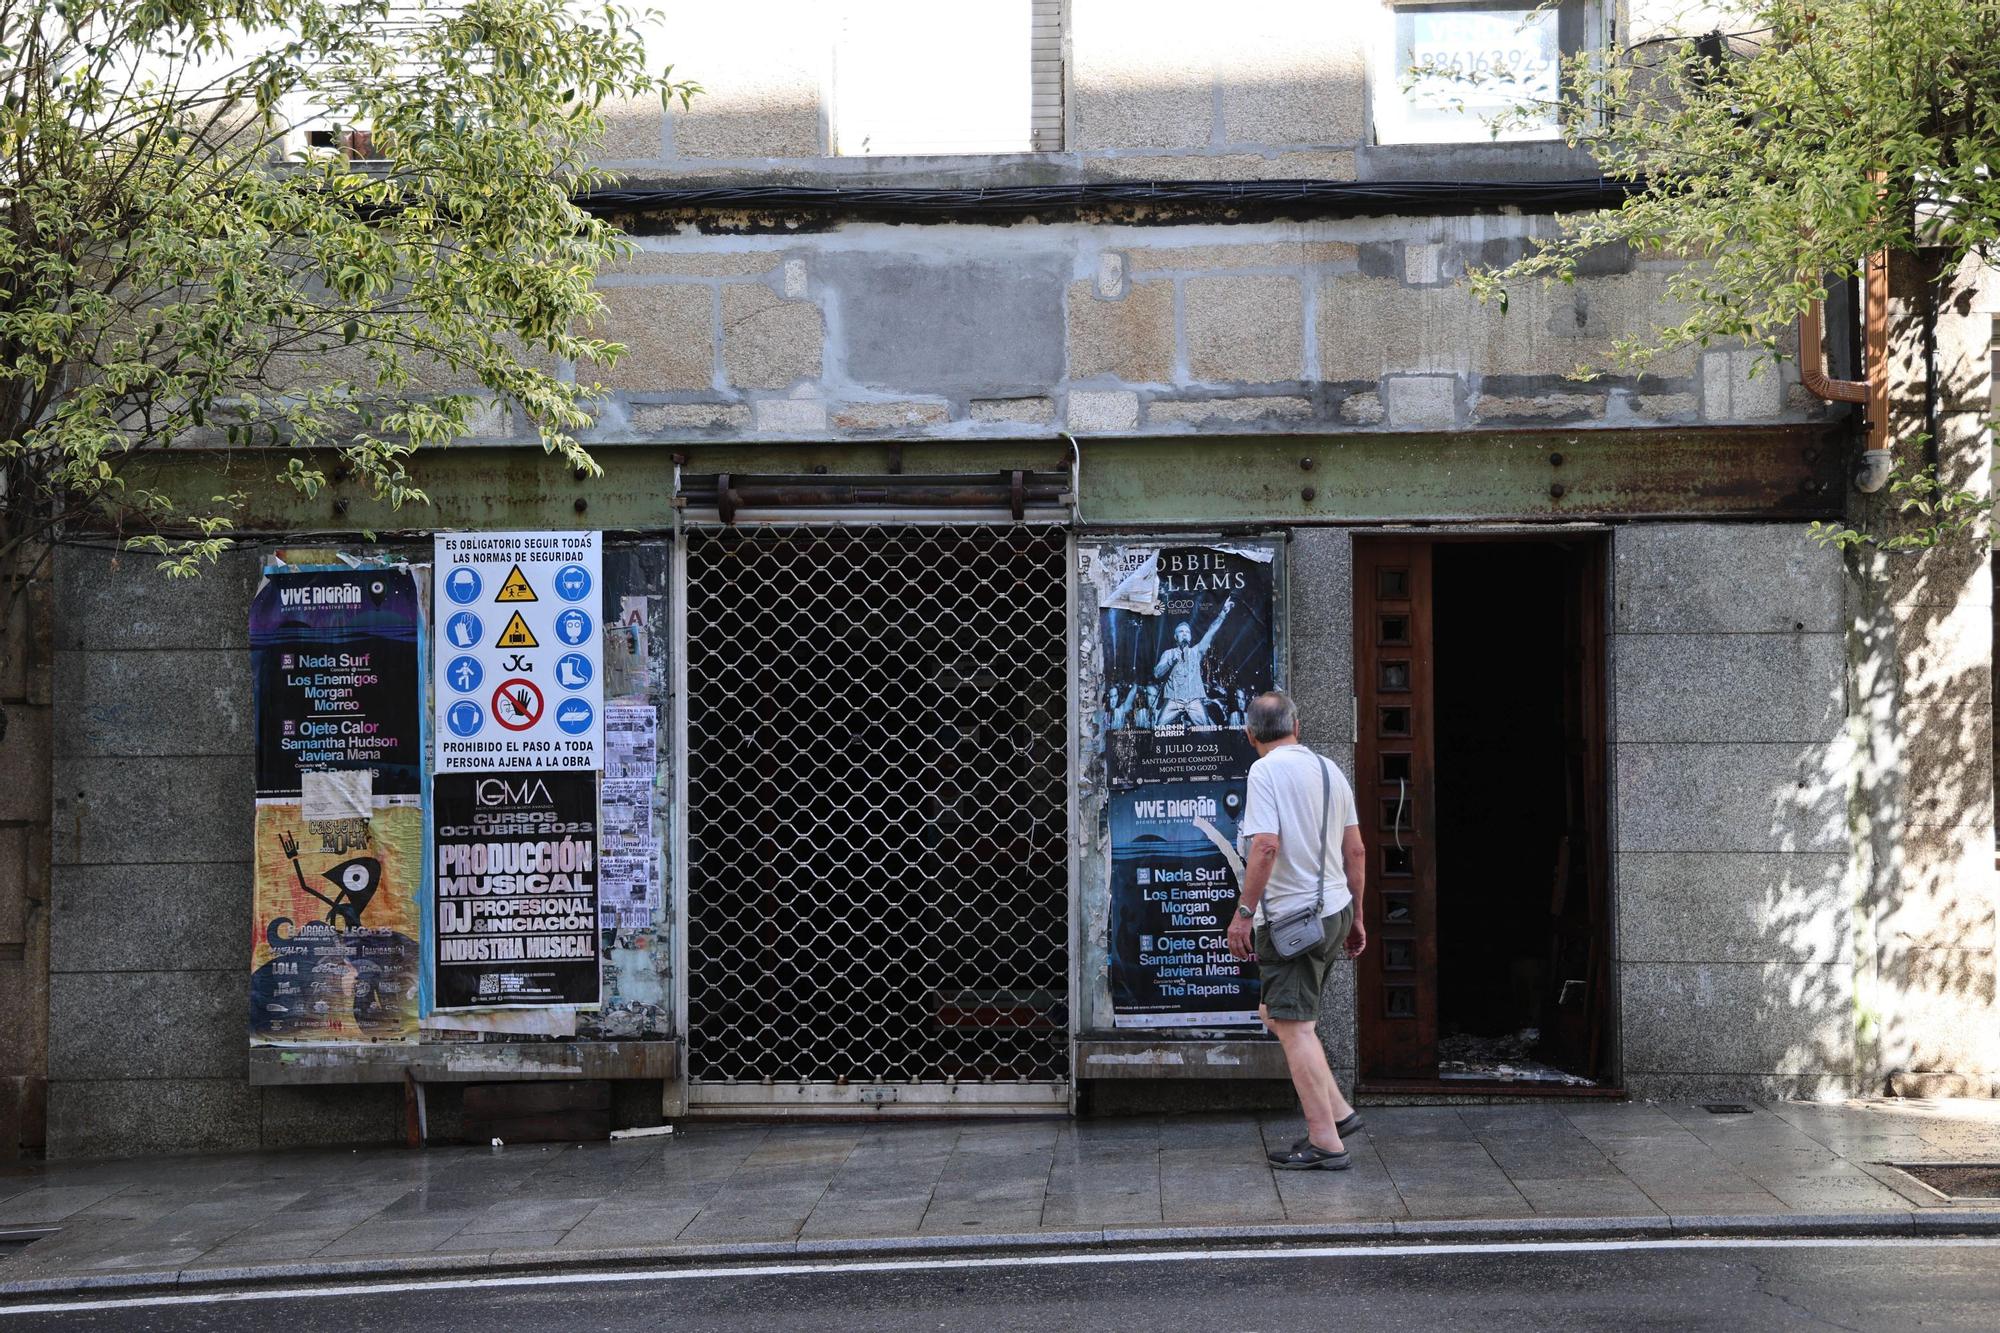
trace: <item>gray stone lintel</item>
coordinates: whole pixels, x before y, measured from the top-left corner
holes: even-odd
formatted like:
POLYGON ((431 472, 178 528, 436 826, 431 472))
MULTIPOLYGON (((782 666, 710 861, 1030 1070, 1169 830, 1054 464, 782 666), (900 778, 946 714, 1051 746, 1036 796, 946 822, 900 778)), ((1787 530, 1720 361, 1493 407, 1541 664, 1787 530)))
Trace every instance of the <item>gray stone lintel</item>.
POLYGON ((1196 1040, 1190 1039, 1079 1039, 1076 1048, 1077 1078, 1203 1078, 1284 1079, 1288 1074, 1281 1046, 1268 1039, 1196 1040))
POLYGON ((584 1079, 678 1079, 680 1067, 679 1041, 577 1041, 546 1043, 424 1043, 328 1046, 252 1046, 249 1053, 249 1084, 256 1086, 347 1084, 402 1081, 407 1075, 419 1082, 470 1082, 584 1079))

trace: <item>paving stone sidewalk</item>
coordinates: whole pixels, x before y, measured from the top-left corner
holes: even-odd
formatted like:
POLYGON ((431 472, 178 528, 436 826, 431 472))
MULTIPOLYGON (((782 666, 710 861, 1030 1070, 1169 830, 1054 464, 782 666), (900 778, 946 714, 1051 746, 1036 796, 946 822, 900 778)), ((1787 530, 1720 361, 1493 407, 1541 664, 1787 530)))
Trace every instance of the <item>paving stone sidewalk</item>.
POLYGON ((1356 1165, 1345 1173, 1271 1171, 1263 1155, 1301 1132, 1296 1120, 1240 1115, 1107 1120, 767 1126, 695 1124, 670 1137, 569 1145, 294 1151, 0 1167, 0 1231, 53 1226, 56 1232, 0 1260, 0 1293, 105 1284, 202 1280, 203 1276, 366 1272, 371 1261, 433 1260, 431 1267, 598 1258, 656 1247, 692 1254, 840 1242, 1081 1235, 1102 1241, 1164 1239, 1169 1227, 1222 1237, 1279 1234, 1271 1228, 1490 1221, 1532 1231, 1554 1219, 1661 1219, 1687 1228, 1708 1219, 1760 1217, 1768 1227, 1858 1214, 1892 1225, 1972 1216, 1881 1163, 2000 1161, 2000 1102, 1878 1102, 1758 1104, 1750 1114, 1716 1115, 1697 1105, 1599 1104, 1363 1108, 1369 1127, 1350 1142, 1356 1165))

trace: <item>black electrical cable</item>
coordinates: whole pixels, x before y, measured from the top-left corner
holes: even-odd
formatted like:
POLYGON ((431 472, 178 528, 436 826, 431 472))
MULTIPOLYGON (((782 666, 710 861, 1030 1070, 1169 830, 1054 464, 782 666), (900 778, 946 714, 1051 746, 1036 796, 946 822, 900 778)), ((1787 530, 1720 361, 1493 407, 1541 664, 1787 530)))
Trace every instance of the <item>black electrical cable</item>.
POLYGON ((743 211, 829 213, 853 216, 1016 215, 1083 212, 1102 209, 1180 207, 1337 216, 1359 216, 1411 212, 1437 214, 1514 208, 1533 213, 1611 208, 1645 187, 1644 181, 1598 176, 1556 180, 1446 181, 1345 181, 1301 180, 1132 182, 935 188, 766 185, 657 185, 589 191, 576 196, 577 203, 595 213, 743 211))

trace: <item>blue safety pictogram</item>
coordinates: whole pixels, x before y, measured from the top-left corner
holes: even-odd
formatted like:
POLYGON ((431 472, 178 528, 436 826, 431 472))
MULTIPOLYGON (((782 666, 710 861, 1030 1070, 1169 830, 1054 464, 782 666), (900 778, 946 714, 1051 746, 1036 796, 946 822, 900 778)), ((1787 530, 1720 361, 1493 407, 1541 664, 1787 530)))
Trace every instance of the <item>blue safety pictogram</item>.
POLYGON ((579 565, 568 565, 556 572, 554 586, 558 596, 566 602, 578 602, 590 594, 592 583, 588 570, 579 565))
POLYGON ((446 638, 453 647, 464 649, 470 649, 479 646, 483 636, 483 624, 479 617, 471 612, 458 612, 447 620, 445 627, 446 638))
POLYGON ((568 653, 558 659, 555 666, 556 681, 566 689, 577 690, 585 688, 592 681, 594 669, 588 657, 581 653, 568 653))
POLYGON ((469 605, 476 601, 482 591, 483 581, 473 568, 461 566, 451 571, 445 578, 445 590, 448 597, 456 605, 469 605))
POLYGON ((453 659, 446 668, 446 679, 455 691, 461 693, 471 693, 479 687, 483 679, 483 667, 477 659, 468 655, 462 655, 453 659))
POLYGON ((453 734, 461 738, 469 738, 477 735, 482 729, 485 721, 483 712, 478 704, 469 700, 461 700, 452 704, 446 714, 447 725, 453 734))
POLYGON ((555 632, 563 643, 570 646, 579 646, 586 642, 592 632, 593 624, 591 617, 583 611, 573 608, 562 612, 555 620, 555 632))
POLYGON ((561 701, 556 712, 556 724, 563 732, 570 735, 579 735, 591 728, 594 718, 594 711, 589 703, 582 699, 572 698, 561 701))

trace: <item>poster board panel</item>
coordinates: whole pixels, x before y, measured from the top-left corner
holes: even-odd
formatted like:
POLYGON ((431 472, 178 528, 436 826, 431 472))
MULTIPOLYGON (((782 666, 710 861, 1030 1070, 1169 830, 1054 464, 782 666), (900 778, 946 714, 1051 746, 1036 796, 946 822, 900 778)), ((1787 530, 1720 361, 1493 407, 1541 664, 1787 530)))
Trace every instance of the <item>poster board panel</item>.
POLYGON ((248 1025, 253 1045, 415 1040, 417 1030, 425 812, 415 798, 376 799, 365 818, 308 819, 299 802, 260 800, 256 812, 253 875, 252 965, 248 1025))
POLYGON ((434 867, 433 973, 436 1010, 599 1005, 602 996, 599 945, 599 810, 598 773, 540 772, 499 774, 436 774, 433 780, 434 867))
POLYGON ((1080 571, 1095 593, 1093 661, 1102 671, 1090 728, 1107 841, 1102 863, 1107 882, 1106 969, 1112 1024, 1117 1027, 1204 1028, 1256 1025, 1259 985, 1254 963, 1238 963, 1226 950, 1227 921, 1241 887, 1236 842, 1248 768, 1257 755, 1242 730, 1249 700, 1278 683, 1275 552, 1267 545, 1209 543, 1133 543, 1082 548, 1080 571))
POLYGON ((437 710, 435 773, 579 771, 602 769, 604 720, 603 583, 601 533, 591 532, 440 533, 435 540, 433 604, 438 623, 434 694, 437 710))

